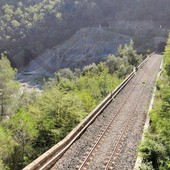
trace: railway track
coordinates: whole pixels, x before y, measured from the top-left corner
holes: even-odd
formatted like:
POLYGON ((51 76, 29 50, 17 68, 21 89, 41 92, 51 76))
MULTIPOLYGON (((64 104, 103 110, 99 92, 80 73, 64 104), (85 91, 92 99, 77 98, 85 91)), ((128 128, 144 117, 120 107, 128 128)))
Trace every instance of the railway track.
MULTIPOLYGON (((141 99, 144 93, 145 87, 146 86, 144 86, 141 93, 138 98, 133 108, 129 111, 127 119, 124 124, 121 130, 120 136, 115 140, 116 145, 112 148, 111 149, 111 153, 108 159, 109 160, 105 160, 103 165, 102 169, 107 170, 112 170, 116 164, 116 161, 115 161, 118 156, 126 136, 127 136, 128 132, 129 129, 132 124, 134 118, 134 114, 138 111, 136 110, 139 103, 140 102, 142 102, 141 99)), ((109 131, 115 122, 115 119, 119 114, 124 105, 126 104, 130 96, 134 90, 145 74, 146 70, 145 70, 141 76, 137 81, 134 86, 126 97, 122 104, 116 113, 116 115, 115 113, 106 127, 101 133, 97 141, 92 148, 84 160, 81 164, 82 165, 75 167, 79 170, 87 170, 90 163, 93 159, 93 157, 99 148, 100 147, 101 147, 104 140, 109 134, 109 131)), ((151 75, 149 75, 146 81, 148 81, 151 75)), ((153 66, 155 64, 152 64, 152 68, 153 66)))
POLYGON ((120 136, 116 142, 115 148, 114 146, 113 149, 112 149, 110 157, 108 161, 105 161, 106 165, 105 167, 104 165, 104 170, 110 170, 114 169, 114 166, 116 166, 116 160, 118 156, 119 158, 120 151, 123 144, 124 146, 124 141, 127 135, 130 130, 130 128, 133 124, 134 118, 135 120, 135 115, 133 114, 137 113, 137 107, 140 101, 141 102, 142 102, 141 99, 144 94, 144 92, 145 88, 143 88, 142 92, 139 98, 138 99, 138 100, 133 109, 128 115, 128 119, 124 126, 123 126, 121 135, 120 136))
MULTIPOLYGON (((145 115, 144 113, 147 108, 147 104, 150 98, 152 88, 154 84, 156 78, 155 78, 159 70, 159 66, 161 59, 161 57, 157 55, 151 56, 151 58, 146 60, 139 66, 139 70, 135 76, 135 72, 132 72, 113 93, 106 98, 80 125, 72 131, 70 136, 69 134, 60 144, 55 146, 45 153, 32 163, 23 170, 45 170, 49 169, 54 170, 88 170, 106 170, 113 169, 118 170, 125 169, 130 166, 124 165, 124 158, 129 159, 126 153, 130 153, 125 149, 130 143, 135 149, 138 143, 142 132, 145 115), (131 144, 132 140, 135 144, 131 144), (52 164, 54 166, 51 168, 52 164), (126 168, 121 168, 124 166, 126 168)), ((134 155, 132 155, 130 159, 132 165, 134 155)), ((135 154, 135 150, 133 149, 133 154, 135 154)), ((133 169, 132 167, 127 169, 133 169)))
MULTIPOLYGON (((115 165, 116 165, 113 169, 121 170, 122 169, 133 169, 135 164, 136 158, 135 160, 137 150, 139 144, 138 142, 137 144, 136 139, 139 139, 139 143, 141 140, 141 137, 143 132, 144 124, 144 123, 146 120, 146 115, 148 111, 148 107, 146 110, 146 106, 150 106, 149 105, 151 97, 151 88, 147 88, 147 86, 149 86, 153 83, 152 76, 155 73, 152 71, 149 78, 148 79, 148 83, 146 84, 146 88, 144 89, 143 94, 143 98, 141 95, 141 101, 140 99, 138 103, 143 103, 141 104, 143 105, 139 104, 136 107, 136 111, 134 115, 134 120, 131 127, 130 128, 127 135, 127 139, 124 143, 124 147, 121 148, 123 148, 119 154, 118 158, 117 156, 117 161, 115 165), (128 160, 130 156, 131 160, 132 158, 131 164, 127 163, 123 163, 128 160), (143 112, 144 113, 143 115, 141 111, 137 111, 143 107, 143 112), (132 130, 132 133, 128 133, 131 132, 132 130), (143 126, 140 126, 141 125, 143 126)), ((156 74, 155 78, 155 80, 157 76, 156 74)), ((153 88, 152 89, 153 91, 153 88)))

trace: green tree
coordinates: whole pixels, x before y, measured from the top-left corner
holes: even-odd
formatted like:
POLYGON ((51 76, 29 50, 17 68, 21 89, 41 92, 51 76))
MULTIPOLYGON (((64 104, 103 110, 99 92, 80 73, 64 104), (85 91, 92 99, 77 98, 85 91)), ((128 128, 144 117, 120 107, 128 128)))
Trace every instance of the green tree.
POLYGON ((11 156, 11 160, 10 165, 11 169, 19 169, 28 164, 28 160, 30 160, 32 156, 33 153, 32 144, 33 141, 37 135, 38 131, 37 132, 36 122, 34 119, 34 117, 26 111, 21 109, 18 112, 12 116, 10 120, 7 124, 7 127, 10 131, 13 138, 13 139, 17 145, 14 149, 15 149, 15 151, 11 156))
POLYGON ((55 86, 48 89, 46 89, 40 97, 39 101, 34 105, 30 108, 30 112, 34 115, 35 115, 35 119, 37 119, 37 128, 39 132, 36 138, 34 145, 38 153, 46 150, 50 147, 58 142, 66 136, 70 131, 84 116, 84 111, 82 108, 82 104, 78 97, 76 96, 71 92, 68 93, 60 91, 57 86, 55 86))
POLYGON ((11 110, 10 110, 11 108, 12 100, 16 100, 15 99, 18 94, 19 87, 19 83, 18 83, 14 80, 16 72, 11 66, 9 60, 4 56, 3 55, 0 61, 0 110, 1 116, 3 116, 7 114, 10 114, 11 110))
POLYGON ((0 158, 0 169, 5 170, 7 169, 3 163, 3 162, 0 158))
POLYGON ((107 59, 106 64, 109 69, 109 73, 112 74, 116 72, 114 71, 117 71, 120 67, 120 66, 123 62, 123 60, 119 57, 117 57, 113 55, 109 55, 107 59))
POLYGON ((0 127, 0 169, 6 169, 5 163, 6 164, 10 162, 9 159, 9 155, 11 155, 14 151, 14 147, 16 146, 16 142, 13 140, 11 132, 6 128, 2 125, 0 127))
POLYGON ((142 61, 142 57, 141 56, 137 54, 137 52, 134 48, 134 42, 131 40, 129 45, 126 44, 123 48, 123 46, 120 46, 118 49, 117 56, 118 56, 122 57, 120 58, 127 57, 129 64, 133 66, 136 66, 142 61))

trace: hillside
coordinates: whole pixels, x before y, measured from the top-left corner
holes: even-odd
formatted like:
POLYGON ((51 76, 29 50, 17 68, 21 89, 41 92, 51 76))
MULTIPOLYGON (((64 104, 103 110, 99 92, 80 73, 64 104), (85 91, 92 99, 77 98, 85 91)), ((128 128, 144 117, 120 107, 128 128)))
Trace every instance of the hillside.
POLYGON ((110 29, 98 28, 84 28, 79 31, 72 37, 62 45, 54 48, 50 50, 46 50, 43 54, 38 57, 30 62, 29 66, 24 69, 25 70, 29 72, 34 72, 37 74, 41 74, 50 75, 62 68, 72 68, 70 69, 78 68, 82 68, 87 65, 94 63, 98 63, 101 61, 105 60, 105 57, 109 55, 109 54, 116 53, 117 49, 118 48, 120 44, 126 44, 130 42, 131 37, 119 34, 114 32, 110 29))
POLYGON ((24 65, 26 65, 34 58, 42 54, 46 50, 62 44, 76 33, 79 29, 86 27, 97 27, 101 25, 106 27, 110 26, 118 32, 132 37, 134 40, 138 48, 142 50, 143 44, 146 44, 145 50, 148 48, 153 50, 153 41, 150 41, 153 37, 162 35, 162 30, 160 30, 160 24, 163 30, 164 28, 163 35, 166 35, 170 26, 169 18, 170 12, 170 5, 169 0, 146 0, 89 0, 85 1, 81 0, 80 1, 74 0, 23 0, 20 2, 16 0, 15 1, 9 0, 0 0, 0 52, 5 52, 9 57, 13 63, 13 65, 19 68, 24 65), (141 29, 137 32, 135 29, 137 21, 139 27, 143 25, 143 22, 147 23, 145 30, 141 29), (117 29, 118 22, 123 20, 125 22, 121 24, 121 29, 117 29), (132 29, 128 29, 127 23, 131 25, 132 29), (150 29, 150 22, 154 24, 150 29))

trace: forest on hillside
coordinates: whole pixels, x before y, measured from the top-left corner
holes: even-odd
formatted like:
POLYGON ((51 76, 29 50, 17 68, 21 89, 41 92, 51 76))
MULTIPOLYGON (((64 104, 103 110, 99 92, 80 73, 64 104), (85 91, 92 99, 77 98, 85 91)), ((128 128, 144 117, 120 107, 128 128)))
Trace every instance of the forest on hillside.
POLYGON ((130 45, 127 45, 120 47, 116 56, 112 55, 108 55, 106 62, 101 62, 97 65, 93 64, 85 66, 83 70, 77 69, 73 72, 69 68, 63 69, 56 73, 54 78, 49 80, 44 86, 43 91, 39 92, 33 91, 31 92, 23 89, 19 83, 15 79, 16 70, 11 67, 9 62, 4 55, 0 61, 0 140, 0 170, 20 170, 28 164, 62 139, 89 113, 95 108, 97 104, 103 100, 132 70, 136 66, 141 62, 141 56, 137 54, 133 47, 133 43, 131 41, 130 45))
POLYGON ((162 25, 169 26, 169 20, 170 10, 169 12, 170 5, 169 0, 97 0, 25 0, 21 1, 13 0, 0 0, 0 52, 5 52, 9 57, 14 59, 18 57, 21 61, 23 56, 28 60, 24 63, 26 64, 32 59, 40 54, 46 50, 46 49, 51 48, 60 44, 66 40, 74 34, 78 30, 84 27, 104 25, 102 26, 108 26, 108 20, 113 23, 117 20, 136 21, 141 21, 145 20, 150 21, 157 22, 162 25))

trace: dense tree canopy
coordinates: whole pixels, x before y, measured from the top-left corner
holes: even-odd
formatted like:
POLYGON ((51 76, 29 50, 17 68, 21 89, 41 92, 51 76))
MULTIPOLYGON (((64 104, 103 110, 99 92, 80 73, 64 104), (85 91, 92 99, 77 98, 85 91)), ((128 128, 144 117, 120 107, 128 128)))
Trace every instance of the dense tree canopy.
POLYGON ((51 48, 59 44, 60 44, 71 36, 78 30, 83 27, 94 26, 100 26, 98 25, 108 26, 108 21, 112 22, 114 26, 114 21, 119 20, 124 20, 141 21, 145 20, 149 21, 153 21, 160 25, 168 26, 169 24, 170 7, 169 0, 157 0, 155 3, 155 0, 85 0, 29 0, 18 1, 6 0, 0 0, 0 52, 7 52, 13 58, 22 56, 28 56, 27 53, 22 54, 23 50, 28 50, 30 55, 30 59, 38 55, 48 48, 51 48))
POLYGON ((40 93, 25 91, 22 88, 18 89, 18 84, 14 79, 16 71, 12 69, 7 58, 3 57, 0 61, 0 88, 6 92, 10 91, 11 96, 9 94, 4 98, 7 102, 3 105, 6 110, 10 110, 10 112, 4 112, 9 116, 0 115, 0 168, 3 169, 20 170, 38 156, 47 150, 66 136, 85 116, 95 108, 97 104, 109 94, 133 68, 137 64, 139 64, 141 56, 137 54, 133 47, 133 42, 129 45, 121 46, 116 56, 112 55, 109 55, 106 62, 101 62, 97 65, 93 64, 85 66, 83 70, 77 69, 73 72, 68 68, 62 69, 56 73, 54 78, 49 80, 45 85, 43 91, 40 93), (135 58, 138 63, 131 63, 131 57, 135 58), (6 84, 2 87, 2 82, 6 84), (13 106, 11 110, 11 106, 13 106))
POLYGON ((15 81, 14 80, 16 72, 17 71, 12 68, 11 69, 10 61, 9 63, 8 59, 4 56, 3 55, 0 61, 0 95, 0 116, 3 116, 11 114, 11 110, 13 110, 13 101, 15 97, 16 99, 18 94, 16 92, 19 88, 19 84, 15 81))

